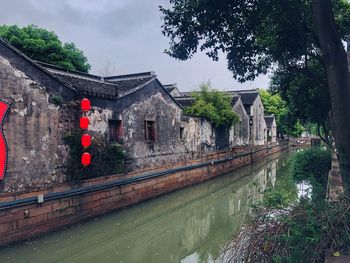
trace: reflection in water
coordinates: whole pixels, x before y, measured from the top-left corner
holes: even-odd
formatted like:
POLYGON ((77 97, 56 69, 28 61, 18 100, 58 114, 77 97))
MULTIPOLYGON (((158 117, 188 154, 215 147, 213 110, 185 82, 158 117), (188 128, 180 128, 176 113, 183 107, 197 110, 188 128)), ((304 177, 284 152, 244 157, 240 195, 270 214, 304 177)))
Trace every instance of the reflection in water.
POLYGON ((107 215, 70 228, 0 250, 0 262, 133 262, 213 262, 227 241, 240 230, 242 224, 248 220, 251 214, 251 205, 261 201, 263 197, 262 191, 269 187, 273 187, 286 156, 280 156, 279 159, 269 159, 250 167, 246 167, 202 184, 184 189, 165 196, 122 211, 107 215))

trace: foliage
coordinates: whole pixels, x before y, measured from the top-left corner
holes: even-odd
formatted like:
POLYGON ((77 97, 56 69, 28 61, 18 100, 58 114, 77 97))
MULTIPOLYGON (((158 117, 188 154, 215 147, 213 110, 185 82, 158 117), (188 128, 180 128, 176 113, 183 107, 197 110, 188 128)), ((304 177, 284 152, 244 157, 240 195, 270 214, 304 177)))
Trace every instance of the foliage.
POLYGON ((273 94, 267 90, 263 89, 259 89, 259 94, 261 98, 264 107, 265 113, 266 114, 270 115, 272 114, 276 116, 277 118, 281 113, 281 112, 286 110, 286 104, 279 95, 280 94, 273 94))
POLYGON ((329 113, 331 109, 330 99, 327 87, 327 83, 325 71, 322 65, 314 59, 309 59, 307 72, 304 70, 279 67, 278 71, 277 69, 272 77, 271 88, 274 92, 278 92, 285 101, 290 111, 291 119, 297 119, 305 125, 312 124, 316 124, 316 133, 322 137, 327 142, 331 141, 330 124, 329 113))
POLYGON ((295 153, 290 161, 288 171, 295 182, 309 181, 312 185, 312 198, 301 198, 298 203, 282 194, 285 192, 276 193, 267 192, 266 199, 262 205, 256 209, 256 220, 246 228, 239 238, 234 241, 231 248, 224 253, 230 253, 231 258, 239 256, 242 262, 324 262, 325 253, 329 250, 334 252, 345 249, 350 240, 350 216, 348 212, 350 208, 350 200, 346 198, 331 203, 325 202, 325 191, 327 183, 327 174, 331 164, 331 156, 329 151, 318 148, 314 148, 295 153), (249 241, 242 238, 248 235, 249 241))
POLYGON ((287 135, 296 136, 294 137, 300 136, 304 129, 297 118, 294 118, 291 113, 291 111, 287 104, 281 97, 278 93, 272 93, 271 91, 260 89, 259 92, 262 102, 264 106, 265 114, 271 114, 275 115, 278 131, 280 133, 287 135))
POLYGON ((328 177, 328 172, 331 167, 331 152, 318 147, 313 148, 309 149, 296 153, 293 158, 292 174, 296 182, 301 182, 305 180, 310 182, 312 186, 313 190, 313 198, 319 198, 324 199, 326 192, 327 183, 328 177))
POLYGON ((223 93, 213 89, 211 89, 209 84, 204 84, 200 86, 200 92, 193 93, 195 100, 194 104, 189 107, 185 107, 184 112, 186 114, 198 116, 207 117, 216 127, 223 126, 230 126, 235 123, 239 121, 239 117, 232 109, 231 102, 231 98, 223 93))
MULTIPOLYGON (((170 56, 183 60, 190 58, 197 52, 198 48, 214 60, 218 60, 219 52, 227 53, 228 67, 233 73, 234 77, 241 81, 252 80, 259 74, 264 74, 274 66, 288 68, 307 69, 309 58, 320 58, 320 49, 313 33, 311 0, 289 0, 285 1, 273 0, 259 1, 255 0, 237 1, 224 0, 219 3, 214 0, 200 1, 172 0, 170 8, 159 8, 163 15, 163 34, 170 38, 170 48, 166 51, 170 56)), ((350 4, 343 0, 333 0, 333 5, 336 21, 339 27, 340 38, 343 38, 350 33, 350 27, 346 26, 350 24, 350 4)))
POLYGON ((275 208, 279 207, 283 208, 290 204, 295 202, 297 199, 297 188, 295 184, 295 181, 293 177, 291 172, 292 164, 293 163, 291 159, 287 159, 289 160, 285 163, 280 164, 281 167, 278 168, 279 173, 276 179, 274 187, 269 187, 265 189, 263 202, 263 206, 267 208, 275 208))
POLYGON ((69 159, 66 168, 66 173, 69 181, 73 181, 92 178, 108 175, 117 174, 123 173, 125 169, 125 154, 121 146, 116 144, 107 144, 103 139, 96 137, 93 138, 92 143, 90 147, 88 152, 90 153, 92 158, 91 165, 87 167, 83 167, 81 164, 81 157, 84 150, 81 145, 81 139, 82 133, 72 133, 74 134, 65 135, 63 139, 69 148, 69 159))
POLYGON ((51 32, 33 25, 31 25, 21 28, 15 25, 11 26, 3 25, 0 28, 0 37, 4 38, 12 45, 28 56, 29 58, 59 66, 69 70, 75 70, 84 72, 88 72, 91 67, 88 63, 87 59, 82 51, 77 48, 74 43, 62 43, 54 32, 51 32))
MULTIPOLYGON (((203 51, 214 60, 218 60, 220 51, 225 53, 228 63, 228 68, 233 72, 233 76, 240 81, 252 80, 260 74, 265 74, 270 70, 274 72, 271 87, 274 91, 280 93, 282 99, 286 101, 289 111, 283 113, 282 128, 285 133, 298 135, 300 131, 292 129, 293 125, 300 127, 310 122, 318 125, 318 133, 331 146, 332 137, 329 113, 331 106, 328 90, 334 88, 328 86, 326 74, 327 65, 324 57, 321 52, 319 40, 314 31, 315 27, 312 20, 312 0, 288 0, 284 1, 274 0, 256 0, 236 1, 224 0, 219 3, 213 0, 201 1, 172 0, 170 8, 159 8, 163 15, 163 34, 170 38, 170 48, 165 52, 175 58, 182 60, 190 59, 198 50, 203 51)), ((332 0, 334 16, 339 34, 337 37, 343 39, 350 34, 350 2, 343 0, 332 0)))

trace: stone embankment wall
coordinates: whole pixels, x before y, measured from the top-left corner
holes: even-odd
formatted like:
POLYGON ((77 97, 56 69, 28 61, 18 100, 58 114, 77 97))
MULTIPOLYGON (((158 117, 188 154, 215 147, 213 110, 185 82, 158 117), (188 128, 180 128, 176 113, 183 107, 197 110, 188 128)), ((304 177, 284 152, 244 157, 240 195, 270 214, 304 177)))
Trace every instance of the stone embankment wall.
POLYGON ((261 146, 253 149, 243 148, 213 153, 206 155, 199 159, 161 167, 151 170, 141 170, 123 175, 113 175, 84 181, 74 184, 66 184, 36 192, 6 193, 0 195, 0 245, 5 245, 17 241, 22 240, 91 218, 101 214, 132 205, 170 192, 188 186, 205 181, 231 171, 239 167, 250 164, 265 157, 289 148, 288 140, 267 146, 261 146))

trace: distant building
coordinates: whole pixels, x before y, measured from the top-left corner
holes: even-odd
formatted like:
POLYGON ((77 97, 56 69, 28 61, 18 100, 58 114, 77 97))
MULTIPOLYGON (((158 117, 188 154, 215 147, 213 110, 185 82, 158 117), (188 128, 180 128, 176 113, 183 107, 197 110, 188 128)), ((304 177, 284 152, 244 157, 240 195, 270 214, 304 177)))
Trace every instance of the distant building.
POLYGON ((230 130, 230 146, 233 147, 239 145, 248 145, 249 143, 250 134, 249 123, 249 117, 245 110, 245 109, 240 96, 238 95, 232 97, 232 102, 231 102, 233 109, 233 110, 239 117, 239 122, 233 125, 230 130))
POLYGON ((264 117, 264 108, 259 94, 257 90, 239 90, 235 92, 240 96, 245 109, 247 113, 250 118, 250 145, 262 145, 267 142, 267 132, 266 125, 264 117))
POLYGON ((265 116, 265 120, 267 129, 267 142, 276 142, 277 140, 277 127, 275 117, 276 116, 273 115, 269 116, 265 116))
POLYGON ((175 83, 171 84, 164 85, 164 87, 169 93, 172 97, 181 97, 182 95, 177 87, 177 84, 175 83))
MULTIPOLYGON (((235 124, 230 127, 213 127, 213 130, 215 130, 215 136, 216 140, 215 144, 217 149, 226 149, 230 147, 245 145, 249 145, 249 117, 246 112, 242 102, 240 96, 234 93, 226 94, 231 97, 232 110, 237 114, 239 118, 239 122, 235 124)), ((175 97, 175 99, 181 106, 186 107, 190 107, 195 101, 193 96, 193 92, 181 92, 182 97, 175 97)))

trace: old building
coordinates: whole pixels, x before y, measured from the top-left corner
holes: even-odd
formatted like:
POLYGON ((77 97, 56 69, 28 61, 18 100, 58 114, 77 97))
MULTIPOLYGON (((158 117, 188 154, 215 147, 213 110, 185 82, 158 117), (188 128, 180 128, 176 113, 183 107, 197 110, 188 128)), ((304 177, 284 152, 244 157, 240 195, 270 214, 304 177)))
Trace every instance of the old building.
MULTIPOLYGON (((249 117, 246 112, 243 104, 239 95, 234 92, 228 92, 227 94, 231 99, 232 110, 237 114, 239 118, 239 122, 235 124, 230 127, 212 127, 215 132, 216 148, 219 149, 226 149, 230 147, 240 146, 249 144, 249 117)), ((178 103, 184 107, 188 107, 192 105, 195 101, 193 96, 193 92, 181 92, 181 97, 175 97, 175 99, 178 103)))
POLYGON ((238 95, 237 95, 232 98, 232 101, 233 111, 238 114, 239 118, 239 123, 234 124, 231 128, 230 131, 230 146, 233 147, 238 145, 240 146, 249 144, 250 133, 249 124, 249 117, 245 110, 245 109, 240 96, 238 95))
POLYGON ((276 142, 277 140, 277 126, 275 118, 275 116, 273 115, 269 116, 265 116, 265 120, 267 132, 267 142, 276 142))
MULTIPOLYGON (((232 110, 238 114, 240 121, 231 127, 215 127, 206 118, 198 116, 187 116, 183 114, 183 107, 191 105, 194 101, 191 93, 180 92, 175 84, 163 86, 154 72, 147 72, 115 76, 105 77, 74 71, 68 71, 59 67, 40 62, 33 61, 4 41, 0 39, 0 101, 11 107, 8 113, 0 122, 3 126, 3 134, 7 144, 6 176, 1 183, 2 191, 14 191, 54 185, 66 180, 65 165, 69 156, 69 149, 63 140, 64 136, 79 130, 79 119, 82 114, 79 105, 84 96, 91 100, 92 108, 87 114, 90 123, 88 131, 94 139, 100 139, 109 144, 120 144, 127 154, 129 169, 152 168, 192 159, 198 159, 204 154, 217 150, 226 149, 241 145, 262 145, 267 137, 263 108, 257 91, 247 91, 229 94, 232 99, 232 110)), ((272 142, 275 137, 273 121, 270 127, 272 142)))
POLYGON ((89 98, 93 106, 88 116, 90 122, 89 133, 95 138, 99 137, 110 143, 118 143, 123 146, 129 159, 130 169, 152 167, 200 157, 204 153, 215 150, 215 135, 210 122, 204 118, 183 115, 182 108, 174 99, 159 81, 153 72, 147 72, 103 78, 95 75, 72 71, 68 71, 55 66, 31 60, 6 42, 1 39, 0 44, 0 99, 11 105, 10 111, 4 119, 3 128, 8 150, 7 172, 2 185, 4 191, 20 190, 56 184, 65 180, 64 168, 69 152, 63 141, 63 136, 79 129, 79 119, 81 114, 79 104, 83 97, 89 98))
POLYGON ((68 72, 58 68, 50 66, 45 68, 52 74, 66 84, 77 89, 81 86, 88 87, 91 93, 86 95, 91 101, 93 109, 89 116, 91 126, 90 131, 112 143, 116 142, 122 144, 127 153, 132 169, 149 167, 182 161, 189 158, 195 158, 210 148, 214 148, 210 128, 204 127, 212 125, 203 119, 196 117, 183 116, 182 108, 173 98, 159 81, 153 72, 149 72, 107 77, 103 79, 97 76, 75 72, 68 72), (109 89, 118 91, 118 97, 111 97, 104 93, 109 89))
POLYGON ((267 142, 267 134, 266 125, 264 117, 264 108, 261 99, 257 90, 240 90, 235 92, 240 95, 243 104, 246 111, 250 118, 250 145, 262 145, 267 142))
POLYGON ((175 83, 171 84, 164 85, 164 87, 169 93, 172 97, 181 97, 182 95, 178 88, 177 89, 177 84, 175 83))

